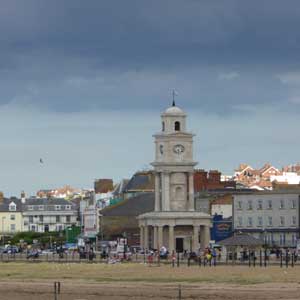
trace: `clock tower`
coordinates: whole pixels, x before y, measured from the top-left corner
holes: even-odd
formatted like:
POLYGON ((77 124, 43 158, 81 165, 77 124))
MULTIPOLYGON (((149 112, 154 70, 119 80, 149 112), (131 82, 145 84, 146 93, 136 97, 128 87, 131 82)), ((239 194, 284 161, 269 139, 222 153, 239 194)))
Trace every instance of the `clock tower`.
POLYGON ((197 163, 193 161, 193 134, 186 131, 186 114, 173 103, 173 106, 167 109, 161 116, 162 123, 160 132, 154 135, 155 141, 155 160, 152 164, 155 171, 155 211, 194 211, 194 190, 193 177, 194 167, 197 163))
POLYGON ((155 159, 152 165, 154 167, 155 179, 155 203, 154 211, 143 214, 138 216, 140 231, 140 245, 145 249, 153 248, 158 249, 163 246, 167 247, 169 252, 198 251, 199 247, 203 248, 209 245, 210 236, 211 216, 205 213, 201 212, 195 210, 194 197, 194 167, 197 163, 193 159, 193 134, 187 131, 186 126, 186 115, 184 111, 178 107, 174 104, 161 114, 161 130, 154 135, 155 143, 155 159))

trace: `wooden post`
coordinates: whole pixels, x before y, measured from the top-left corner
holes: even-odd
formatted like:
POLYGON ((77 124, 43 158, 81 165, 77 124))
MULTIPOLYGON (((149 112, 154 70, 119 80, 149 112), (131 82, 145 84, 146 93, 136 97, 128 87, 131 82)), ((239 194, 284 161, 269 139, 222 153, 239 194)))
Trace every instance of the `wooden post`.
POLYGON ((181 300, 182 298, 182 294, 181 285, 179 285, 178 290, 178 299, 181 300))

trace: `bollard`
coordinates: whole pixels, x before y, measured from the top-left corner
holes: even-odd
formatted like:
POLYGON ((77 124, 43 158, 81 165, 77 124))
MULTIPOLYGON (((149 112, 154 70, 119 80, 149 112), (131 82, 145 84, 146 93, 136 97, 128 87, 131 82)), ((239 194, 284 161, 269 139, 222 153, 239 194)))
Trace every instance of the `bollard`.
POLYGON ((180 263, 179 260, 179 253, 177 253, 177 266, 178 268, 180 263))
POLYGON ((294 267, 294 257, 295 253, 294 252, 290 255, 292 255, 291 260, 291 266, 294 267))
POLYGON ((283 260, 282 251, 280 251, 280 266, 282 269, 283 265, 283 260))
POLYGON ((286 249, 286 256, 285 254, 286 258, 285 260, 286 266, 287 269, 288 267, 288 252, 286 249))
POLYGON ((198 261, 199 267, 201 267, 201 262, 202 264, 201 257, 202 256, 199 256, 198 261))
POLYGON ((253 267, 257 266, 256 265, 256 254, 254 250, 253 255, 253 267))
POLYGON ((187 266, 190 267, 190 255, 187 260, 187 266))
POLYGON ((267 265, 266 257, 267 255, 267 251, 265 248, 264 253, 264 267, 268 266, 267 265))

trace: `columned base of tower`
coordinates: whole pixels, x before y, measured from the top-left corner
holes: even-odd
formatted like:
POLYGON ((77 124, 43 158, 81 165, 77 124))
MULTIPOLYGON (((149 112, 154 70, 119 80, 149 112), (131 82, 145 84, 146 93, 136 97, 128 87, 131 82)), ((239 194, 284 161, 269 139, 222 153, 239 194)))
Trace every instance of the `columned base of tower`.
POLYGON ((186 212, 188 211, 180 212, 173 212, 161 211, 159 212, 152 212, 141 215, 138 217, 140 230, 141 243, 141 247, 145 249, 159 249, 164 246, 168 249, 170 254, 174 251, 179 252, 190 251, 197 252, 201 247, 203 249, 209 245, 210 238, 211 216, 207 214, 199 212, 186 212))

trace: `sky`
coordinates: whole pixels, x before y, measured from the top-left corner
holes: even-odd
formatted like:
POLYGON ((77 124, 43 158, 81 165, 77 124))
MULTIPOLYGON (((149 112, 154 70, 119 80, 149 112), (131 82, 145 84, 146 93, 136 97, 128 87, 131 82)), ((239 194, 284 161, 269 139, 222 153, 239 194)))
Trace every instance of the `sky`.
POLYGON ((300 2, 296 0, 219 1, 203 0, 112 0, 108 1, 96 0, 85 1, 71 0, 0 0, 0 188, 6 196, 17 195, 23 190, 29 195, 40 189, 59 187, 68 184, 81 188, 92 188, 94 178, 112 178, 116 181, 130 177, 138 170, 147 169, 154 158, 154 147, 152 134, 160 130, 160 113, 171 105, 173 88, 177 90, 176 104, 188 113, 188 128, 195 133, 194 154, 199 168, 218 169, 226 174, 232 174, 239 163, 246 162, 257 168, 267 161, 280 168, 284 165, 299 162, 300 135, 299 131, 300 93, 300 2))

